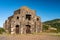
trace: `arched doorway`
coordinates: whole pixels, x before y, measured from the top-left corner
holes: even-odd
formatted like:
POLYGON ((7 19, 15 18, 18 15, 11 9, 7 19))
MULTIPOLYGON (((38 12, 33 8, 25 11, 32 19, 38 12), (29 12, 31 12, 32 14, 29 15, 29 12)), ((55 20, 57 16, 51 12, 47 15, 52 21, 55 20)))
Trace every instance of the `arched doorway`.
POLYGON ((16 34, 19 34, 19 25, 16 25, 16 34))
POLYGON ((26 25, 26 33, 31 33, 31 29, 30 31, 31 26, 30 25, 26 25))

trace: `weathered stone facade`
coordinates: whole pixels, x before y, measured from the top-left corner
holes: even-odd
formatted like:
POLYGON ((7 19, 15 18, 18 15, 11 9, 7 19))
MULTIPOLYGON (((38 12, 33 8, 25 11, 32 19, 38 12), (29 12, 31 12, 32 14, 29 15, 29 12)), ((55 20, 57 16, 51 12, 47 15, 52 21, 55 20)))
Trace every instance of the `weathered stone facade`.
POLYGON ((25 6, 24 6, 14 12, 14 15, 13 15, 9 17, 8 16, 8 20, 6 20, 4 24, 4 28, 6 31, 7 32, 13 34, 23 34, 32 33, 36 33, 34 32, 38 33, 42 31, 42 27, 40 17, 36 16, 35 12, 36 13, 34 10, 32 10, 25 6))

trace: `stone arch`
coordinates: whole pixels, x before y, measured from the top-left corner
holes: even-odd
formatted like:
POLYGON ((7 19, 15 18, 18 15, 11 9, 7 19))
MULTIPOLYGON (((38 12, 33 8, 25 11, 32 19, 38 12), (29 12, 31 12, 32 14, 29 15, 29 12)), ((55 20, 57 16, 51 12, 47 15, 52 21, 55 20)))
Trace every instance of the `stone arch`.
POLYGON ((16 25, 16 34, 19 34, 19 25, 16 25))
POLYGON ((31 33, 31 29, 30 31, 31 27, 30 25, 26 25, 26 33, 31 33))

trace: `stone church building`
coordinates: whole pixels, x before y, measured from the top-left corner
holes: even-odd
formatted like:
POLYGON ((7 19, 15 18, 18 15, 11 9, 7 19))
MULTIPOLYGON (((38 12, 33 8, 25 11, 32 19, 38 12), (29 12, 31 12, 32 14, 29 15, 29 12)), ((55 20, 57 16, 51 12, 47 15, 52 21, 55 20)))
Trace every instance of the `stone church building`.
POLYGON ((11 16, 9 17, 8 18, 5 22, 4 25, 4 29, 5 29, 7 33, 16 34, 24 34, 33 33, 37 33, 42 32, 42 27, 41 20, 39 16, 36 16, 36 11, 34 10, 32 10, 25 6, 24 6, 19 9, 13 12, 15 13, 11 16))

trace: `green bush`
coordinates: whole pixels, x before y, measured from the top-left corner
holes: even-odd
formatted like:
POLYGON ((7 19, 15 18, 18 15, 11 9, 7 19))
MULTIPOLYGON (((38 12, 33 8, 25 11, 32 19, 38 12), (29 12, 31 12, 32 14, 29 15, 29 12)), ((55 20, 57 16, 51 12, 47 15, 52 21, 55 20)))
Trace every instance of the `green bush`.
POLYGON ((49 26, 43 25, 43 31, 44 31, 48 30, 49 26))
POLYGON ((6 31, 2 28, 0 28, 0 34, 1 34, 6 31))

